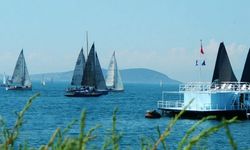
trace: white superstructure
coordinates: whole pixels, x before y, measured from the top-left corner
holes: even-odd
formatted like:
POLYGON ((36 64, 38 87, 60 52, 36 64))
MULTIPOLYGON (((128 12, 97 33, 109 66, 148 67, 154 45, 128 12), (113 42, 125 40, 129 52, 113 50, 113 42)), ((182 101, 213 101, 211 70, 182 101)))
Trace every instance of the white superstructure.
POLYGON ((250 84, 242 82, 225 82, 218 84, 213 83, 195 82, 185 84, 181 84, 179 87, 179 91, 166 91, 162 93, 162 99, 158 101, 158 109, 172 110, 170 109, 177 110, 182 110, 193 98, 193 101, 186 110, 199 111, 208 111, 241 110, 250 110, 250 84))

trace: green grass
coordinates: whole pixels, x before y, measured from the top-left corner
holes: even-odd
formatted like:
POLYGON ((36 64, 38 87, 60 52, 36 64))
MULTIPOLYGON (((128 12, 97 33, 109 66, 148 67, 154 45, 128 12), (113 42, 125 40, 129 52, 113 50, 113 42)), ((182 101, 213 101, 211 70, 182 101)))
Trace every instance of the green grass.
MULTIPOLYGON (((12 128, 7 127, 5 121, 0 117, 0 150, 14 150, 17 146, 19 150, 31 150, 35 149, 44 150, 83 150, 94 149, 89 146, 92 141, 98 136, 94 134, 95 130, 102 126, 98 125, 86 131, 86 110, 82 111, 80 120, 79 135, 73 137, 68 135, 68 131, 77 123, 77 120, 73 120, 65 129, 56 128, 50 139, 46 145, 42 145, 38 148, 30 148, 27 142, 16 146, 16 141, 19 135, 23 122, 24 116, 27 111, 31 107, 32 103, 40 94, 36 94, 30 98, 22 110, 17 114, 17 118, 15 123, 12 128)), ((186 133, 178 143, 178 150, 183 150, 181 149, 190 150, 196 148, 200 141, 222 129, 223 128, 226 130, 225 134, 232 149, 237 150, 237 145, 234 140, 229 128, 229 125, 236 122, 237 117, 227 120, 223 119, 220 123, 202 130, 199 133, 195 134, 194 133, 200 125, 207 121, 211 119, 215 119, 215 116, 209 116, 205 117, 198 121, 186 131, 186 133)), ((158 139, 154 139, 147 137, 141 138, 141 150, 152 150, 163 149, 165 150, 170 149, 170 143, 167 143, 167 138, 172 132, 172 130, 176 123, 182 115, 193 100, 191 100, 189 104, 177 115, 168 123, 163 131, 160 130, 159 126, 156 127, 156 131, 158 134, 158 139)), ((104 140, 102 145, 97 146, 101 148, 97 148, 95 149, 110 150, 117 150, 121 149, 120 145, 123 134, 117 130, 117 114, 118 110, 117 108, 113 110, 112 122, 112 126, 110 132, 104 140)))

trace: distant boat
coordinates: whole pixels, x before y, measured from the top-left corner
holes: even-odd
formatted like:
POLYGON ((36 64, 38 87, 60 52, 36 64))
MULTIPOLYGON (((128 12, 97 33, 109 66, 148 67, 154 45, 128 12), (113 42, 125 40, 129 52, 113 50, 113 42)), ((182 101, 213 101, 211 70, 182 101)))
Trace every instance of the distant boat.
POLYGON ((161 114, 155 110, 148 110, 145 115, 145 118, 156 119, 157 118, 161 118, 161 114))
POLYGON ((115 52, 114 52, 111 58, 109 65, 107 74, 106 79, 106 84, 107 88, 111 91, 124 91, 124 88, 120 73, 120 71, 119 71, 115 55, 115 52))
POLYGON ((16 63, 16 64, 12 77, 10 81, 10 84, 7 88, 6 86, 6 90, 30 90, 32 89, 32 85, 28 71, 24 56, 23 51, 22 49, 20 53, 20 54, 16 63))
POLYGON ((89 53, 86 64, 85 64, 83 52, 81 51, 78 58, 74 72, 74 73, 71 84, 72 86, 76 86, 68 89, 67 90, 65 96, 72 97, 95 97, 100 96, 104 94, 107 94, 108 92, 105 82, 102 72, 98 57, 96 52, 94 44, 93 44, 89 53))
POLYGON ((8 80, 9 80, 8 76, 6 76, 5 72, 3 75, 3 81, 1 85, 1 87, 7 87, 8 85, 8 80))
POLYGON ((83 85, 82 83, 84 71, 85 65, 85 58, 83 52, 83 48, 82 48, 78 56, 75 66, 74 70, 70 87, 66 90, 66 92, 65 96, 72 97, 83 97, 88 95, 89 97, 89 94, 86 94, 84 87, 83 89, 83 85))
POLYGON ((41 81, 41 85, 44 86, 46 85, 46 82, 44 76, 43 76, 41 81))
POLYGON ((85 68, 84 69, 84 73, 83 77, 82 84, 84 87, 87 87, 98 93, 107 94, 108 92, 108 91, 104 78, 101 67, 98 57, 98 56, 95 50, 95 45, 93 44, 90 50, 86 64, 85 68))

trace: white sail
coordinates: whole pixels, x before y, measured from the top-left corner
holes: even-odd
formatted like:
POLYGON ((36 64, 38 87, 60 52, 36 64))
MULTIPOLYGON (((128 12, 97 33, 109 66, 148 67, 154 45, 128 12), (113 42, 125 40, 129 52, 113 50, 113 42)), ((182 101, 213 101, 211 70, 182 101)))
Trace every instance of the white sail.
POLYGON ((11 78, 12 84, 16 85, 27 86, 31 87, 30 86, 32 85, 31 82, 28 71, 25 60, 23 53, 23 50, 22 50, 19 56, 15 67, 14 72, 12 76, 12 80, 11 78))
POLYGON ((117 62, 115 56, 115 52, 114 52, 111 59, 108 69, 107 75, 106 78, 106 84, 109 89, 117 91, 121 91, 125 89, 124 88, 120 73, 118 67, 117 62))
POLYGON ((82 48, 79 54, 75 67, 71 83, 71 85, 80 86, 81 86, 82 81, 84 72, 85 64, 85 58, 83 52, 83 48, 82 48))
POLYGON ((44 87, 46 84, 46 83, 44 75, 42 77, 41 83, 44 87))
POLYGON ((7 81, 6 80, 6 76, 4 72, 3 79, 3 85, 6 85, 7 81))

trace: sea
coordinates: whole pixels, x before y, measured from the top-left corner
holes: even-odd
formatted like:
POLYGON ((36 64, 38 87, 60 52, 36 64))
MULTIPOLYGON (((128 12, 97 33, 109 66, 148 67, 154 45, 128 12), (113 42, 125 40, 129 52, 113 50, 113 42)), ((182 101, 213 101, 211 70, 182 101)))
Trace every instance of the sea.
MULTIPOLYGON (((32 147, 37 148, 49 142, 50 138, 57 128, 64 129, 75 119, 80 119, 81 113, 85 109, 87 113, 86 120, 86 131, 97 125, 102 125, 92 133, 97 137, 88 144, 89 149, 93 148, 100 149, 109 136, 112 128, 112 116, 114 109, 118 108, 117 117, 117 130, 122 136, 120 143, 120 149, 129 149, 134 150, 141 149, 141 142, 143 138, 154 143, 158 138, 157 126, 163 132, 172 118, 167 117, 163 117, 159 119, 146 119, 145 114, 147 110, 157 109, 157 101, 161 99, 161 95, 162 91, 174 91, 178 90, 178 85, 163 85, 162 87, 158 84, 125 84, 125 91, 118 93, 111 93, 99 97, 83 98, 72 98, 64 96, 65 90, 68 86, 68 82, 54 82, 48 83, 44 87, 38 82, 34 82, 32 91, 7 91, 3 88, 0 89, 0 119, 4 120, 7 127, 11 129, 14 125, 17 117, 17 112, 21 111, 29 98, 36 93, 41 94, 33 103, 29 110, 25 113, 24 122, 21 128, 19 137, 17 140, 16 145, 27 142, 32 147)), ((230 125, 230 130, 235 141, 239 149, 250 149, 250 120, 240 121, 234 124, 230 125)), ((170 135, 166 139, 168 149, 176 149, 178 144, 191 126, 195 124, 198 120, 186 119, 179 119, 171 131, 170 135)), ((196 145, 200 149, 231 149, 228 139, 224 128, 202 140, 196 145)), ((190 138, 198 135, 203 130, 218 124, 220 122, 212 119, 200 125, 190 138)), ((79 120, 68 132, 66 136, 71 137, 78 136, 79 132, 79 120)))

